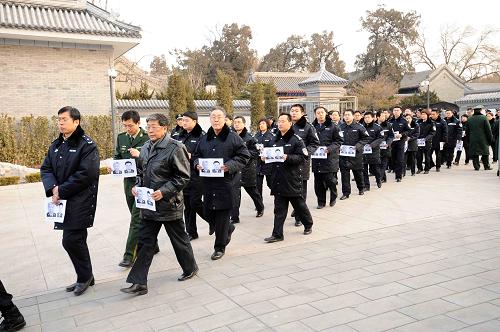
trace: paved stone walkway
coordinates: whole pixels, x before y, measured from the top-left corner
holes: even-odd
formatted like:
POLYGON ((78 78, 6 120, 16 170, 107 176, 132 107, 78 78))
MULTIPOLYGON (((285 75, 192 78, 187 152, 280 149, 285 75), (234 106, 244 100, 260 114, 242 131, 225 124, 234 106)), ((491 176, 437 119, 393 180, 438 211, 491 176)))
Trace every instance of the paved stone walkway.
POLYGON ((193 246, 200 269, 199 276, 186 282, 176 281, 180 272, 165 234, 160 235, 161 253, 155 257, 151 270, 148 296, 130 297, 119 292, 128 272, 118 267, 127 231, 127 213, 120 182, 107 175, 101 178, 96 226, 88 234, 97 284, 80 298, 64 291, 63 286, 74 281, 73 269, 60 243, 61 233, 53 230, 41 217, 41 184, 33 184, 0 188, 0 198, 4 203, 0 208, 0 278, 13 294, 29 325, 28 331, 158 331, 368 331, 500 331, 500 182, 493 171, 474 172, 468 167, 462 166, 440 172, 405 178, 402 183, 393 183, 393 175, 389 173, 390 182, 380 190, 375 188, 362 197, 355 195, 331 208, 317 210, 312 186, 308 200, 315 222, 313 233, 305 237, 289 217, 287 221, 284 242, 269 245, 262 241, 272 230, 272 201, 266 192, 266 212, 263 218, 256 219, 249 199, 244 195, 241 219, 224 259, 214 262, 210 261, 213 243, 204 222, 200 222, 200 239, 194 241, 193 246))

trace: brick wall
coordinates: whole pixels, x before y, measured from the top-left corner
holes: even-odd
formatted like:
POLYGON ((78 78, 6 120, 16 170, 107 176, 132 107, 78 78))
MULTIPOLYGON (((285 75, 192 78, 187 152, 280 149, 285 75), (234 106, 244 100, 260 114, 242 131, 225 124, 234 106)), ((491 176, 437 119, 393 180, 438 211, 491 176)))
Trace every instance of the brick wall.
POLYGON ((27 46, 14 46, 0 45, 0 113, 6 113, 17 117, 32 114, 36 116, 44 115, 48 116, 55 115, 61 107, 70 105, 79 109, 84 114, 109 114, 110 106, 109 80, 107 72, 112 54, 112 50, 95 50, 54 48, 27 46))

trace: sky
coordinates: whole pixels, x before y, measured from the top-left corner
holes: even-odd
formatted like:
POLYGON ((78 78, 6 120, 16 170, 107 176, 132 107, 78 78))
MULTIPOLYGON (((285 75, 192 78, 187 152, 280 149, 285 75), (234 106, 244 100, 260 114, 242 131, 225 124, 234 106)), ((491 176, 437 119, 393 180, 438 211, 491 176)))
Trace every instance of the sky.
MULTIPOLYGON (((286 40, 288 36, 295 34, 307 36, 325 30, 334 31, 334 43, 342 45, 338 48, 341 59, 345 61, 347 71, 353 71, 356 55, 364 52, 368 43, 368 34, 361 30, 360 18, 365 15, 367 10, 374 10, 383 3, 387 9, 393 8, 405 12, 414 10, 422 16, 419 31, 424 31, 431 47, 431 53, 438 53, 438 38, 441 30, 448 25, 464 26, 471 25, 479 31, 488 27, 500 28, 500 20, 498 14, 500 10, 500 2, 483 0, 467 1, 441 1, 375 0, 325 1, 313 0, 305 1, 289 0, 285 1, 197 0, 170 1, 150 0, 108 0, 108 9, 118 14, 121 21, 140 26, 143 30, 141 43, 125 55, 144 69, 149 69, 149 65, 154 55, 166 54, 170 66, 176 60, 167 54, 174 49, 197 49, 208 43, 212 31, 221 29, 224 24, 236 23, 250 26, 253 34, 251 47, 256 50, 259 57, 264 56, 275 45, 286 40)), ((427 70, 427 66, 419 65, 416 70, 427 70)))

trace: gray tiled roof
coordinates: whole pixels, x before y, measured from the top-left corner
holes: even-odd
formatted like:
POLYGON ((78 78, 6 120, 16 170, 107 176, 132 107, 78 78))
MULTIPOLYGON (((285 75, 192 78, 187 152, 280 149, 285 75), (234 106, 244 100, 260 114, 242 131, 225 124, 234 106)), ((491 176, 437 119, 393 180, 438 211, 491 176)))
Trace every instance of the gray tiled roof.
POLYGON ((253 72, 250 76, 247 83, 253 83, 260 82, 265 84, 274 83, 276 88, 277 92, 305 92, 300 86, 299 88, 299 83, 313 74, 309 73, 279 72, 253 72))
POLYGON ((480 93, 476 93, 468 94, 462 97, 456 101, 457 104, 461 104, 478 103, 493 101, 500 101, 500 91, 493 91, 495 92, 480 93))
POLYGON ((299 87, 304 87, 309 85, 324 84, 332 84, 346 86, 349 82, 345 79, 340 77, 326 70, 323 62, 321 65, 321 69, 308 78, 299 83, 299 87))
POLYGON ((140 38, 140 28, 114 20, 109 13, 96 7, 87 2, 87 8, 82 10, 56 7, 51 7, 33 4, 12 3, 6 2, 0 2, 0 27, 17 29, 72 33, 113 36, 135 38, 140 38))
MULTIPOLYGON (((118 109, 169 109, 169 100, 127 100, 119 99, 116 104, 118 109)), ((195 100, 195 105, 197 109, 209 109, 214 107, 218 104, 216 100, 195 100)), ((250 108, 250 100, 233 100, 233 107, 236 109, 245 109, 250 108)))
POLYGON ((417 88, 419 87, 421 82, 425 80, 431 75, 434 70, 426 70, 428 71, 424 71, 412 73, 405 73, 403 77, 400 84, 400 89, 411 88, 417 88))

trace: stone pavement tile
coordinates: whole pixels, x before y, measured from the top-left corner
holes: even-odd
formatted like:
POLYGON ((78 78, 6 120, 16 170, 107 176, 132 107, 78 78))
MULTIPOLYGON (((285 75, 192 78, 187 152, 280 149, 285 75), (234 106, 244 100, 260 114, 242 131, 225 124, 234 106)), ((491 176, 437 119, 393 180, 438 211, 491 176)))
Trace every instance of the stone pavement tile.
POLYGON ((463 329, 457 331, 459 332, 493 332, 500 331, 500 321, 496 320, 492 320, 490 321, 471 326, 465 328, 463 329))
POLYGON ((301 304, 305 304, 327 298, 326 294, 319 292, 315 290, 307 290, 297 293, 288 295, 270 300, 270 302, 276 306, 281 309, 296 306, 301 304))
POLYGON ((195 331, 207 331, 211 330, 228 325, 248 319, 253 316, 242 308, 236 308, 230 310, 198 319, 187 322, 188 326, 195 331))
POLYGON ((31 306, 36 305, 38 304, 37 299, 36 297, 29 297, 31 298, 20 299, 16 299, 16 306, 19 308, 27 307, 31 306))
POLYGON ((296 280, 302 281, 306 281, 312 278, 316 278, 318 276, 328 275, 333 273, 331 269, 328 267, 318 267, 320 268, 316 268, 307 270, 303 270, 299 272, 289 274, 288 276, 296 280))
POLYGON ((382 273, 380 274, 376 274, 368 277, 362 278, 360 278, 360 281, 364 282, 371 285, 372 286, 379 286, 393 282, 398 281, 398 282, 403 279, 407 279, 410 275, 397 271, 391 271, 389 272, 382 273))
POLYGON ((56 309, 64 308, 69 306, 69 300, 66 298, 62 299, 49 302, 47 302, 39 304, 39 310, 40 312, 44 312, 56 309))
POLYGON ((226 298, 222 293, 215 291, 210 292, 177 300, 169 303, 171 307, 172 307, 174 311, 179 311, 191 308, 194 303, 201 305, 207 305, 207 304, 222 300, 226 298))
POLYGON ((485 238, 489 237, 487 235, 483 237, 484 241, 474 243, 464 246, 467 248, 472 249, 475 251, 488 250, 486 249, 496 248, 500 246, 498 242, 498 238, 494 236, 490 235, 490 239, 486 240, 485 238))
POLYGON ((474 256, 485 260, 488 259, 490 259, 500 257, 500 250, 497 249, 499 248, 492 248, 490 249, 479 251, 474 252, 474 256))
POLYGON ((459 305, 465 307, 470 306, 481 303, 490 301, 495 299, 500 298, 500 294, 481 288, 478 288, 470 290, 464 292, 451 295, 443 298, 445 300, 459 305))
POLYGON ((78 326, 87 324, 101 320, 116 316, 127 314, 135 311, 135 307, 131 303, 126 301, 121 301, 123 302, 118 302, 109 304, 96 309, 92 311, 80 314, 76 314, 73 316, 78 326))
POLYGON ((184 324, 191 321, 194 321, 200 318, 210 316, 212 315, 206 308, 197 306, 193 308, 156 318, 148 321, 149 326, 151 326, 155 331, 163 329, 171 328, 177 325, 184 324))
POLYGON ((229 310, 234 309, 239 307, 237 304, 230 299, 226 298, 219 301, 213 302, 205 306, 211 313, 215 314, 223 312, 229 310))
POLYGON ((256 282, 263 280, 256 275, 254 274, 245 274, 247 275, 242 275, 235 277, 229 278, 226 276, 225 278, 221 280, 211 281, 210 283, 213 288, 221 290, 226 288, 244 285, 247 283, 256 282))
POLYGON ((24 317, 26 322, 26 326, 28 327, 33 326, 40 326, 41 324, 40 315, 38 314, 34 314, 32 315, 25 315, 24 317))
POLYGON ((321 287, 325 287, 333 284, 324 278, 316 277, 317 278, 310 279, 305 282, 301 281, 297 281, 293 283, 289 283, 278 286, 288 293, 293 294, 299 293, 310 290, 315 290, 321 287))
POLYGON ((434 316, 436 317, 429 318, 412 323, 394 329, 395 332, 420 332, 424 331, 427 332, 443 332, 454 331, 461 328, 467 326, 463 323, 454 319, 444 316, 434 316))
POLYGON ((406 292, 413 289, 404 285, 394 282, 383 285, 374 287, 372 287, 356 291, 359 294, 369 299, 374 300, 389 296, 406 292))
POLYGON ((490 303, 496 305, 500 307, 500 299, 497 299, 489 301, 490 303))
POLYGON ((416 319, 421 320, 426 319, 430 317, 440 315, 452 311, 456 310, 461 308, 461 306, 446 301, 442 299, 435 299, 430 301, 406 307, 399 309, 398 311, 406 315, 416 319))
POLYGON ((60 320, 44 323, 42 325, 42 330, 47 331, 66 331, 68 330, 76 327, 75 320, 71 317, 69 318, 65 318, 60 320))
POLYGON ((500 279, 500 268, 497 269, 482 273, 475 275, 478 277, 494 281, 494 282, 498 282, 500 279))
POLYGON ((357 332, 357 330, 356 330, 351 327, 347 325, 340 325, 338 326, 332 327, 324 330, 321 332, 357 332))
POLYGON ((390 252, 385 254, 372 256, 373 257, 367 257, 366 260, 370 261, 377 264, 400 259, 408 257, 408 255, 396 251, 394 252, 390 252))
POLYGON ((53 292, 46 294, 37 296, 36 299, 38 304, 47 303, 45 302, 50 302, 67 298, 71 295, 72 297, 73 295, 72 293, 68 293, 64 291, 56 291, 58 292, 53 292))
POLYGON ((492 270, 498 268, 500 265, 500 258, 493 258, 491 259, 478 261, 472 264, 475 266, 477 266, 488 270, 492 270))
POLYGON ((146 322, 153 319, 175 313, 172 309, 169 304, 163 304, 163 305, 151 307, 146 309, 135 311, 121 315, 108 318, 115 327, 119 328, 135 324, 141 322, 146 322))
MULTIPOLYGON (((481 261, 481 259, 473 256, 473 254, 468 255, 467 253, 466 255, 462 255, 446 258, 439 261, 439 265, 440 264, 447 268, 454 268, 468 265, 472 265, 476 263, 481 261)), ((467 271, 466 274, 468 274, 467 271)))
POLYGON ((405 273, 409 275, 416 276, 417 276, 434 272, 439 271, 446 269, 447 268, 439 264, 439 262, 432 262, 430 263, 421 264, 413 266, 412 266, 405 268, 399 270, 399 272, 405 273))
POLYGON ((274 327, 274 331, 279 332, 294 332, 298 331, 303 332, 310 332, 315 331, 299 321, 296 321, 282 325, 274 327))
MULTIPOLYGON (((189 326, 185 324, 180 324, 182 325, 172 326, 174 327, 169 327, 165 329, 158 330, 154 329, 154 331, 171 332, 191 332, 193 331, 189 326)), ((219 332, 230 332, 229 328, 224 327, 225 330, 221 329, 220 328, 219 332)), ((131 331, 129 332, 133 332, 135 331, 131 331)))
POLYGON ((85 302, 80 304, 74 305, 70 305, 64 308, 56 309, 40 313, 40 317, 42 322, 48 322, 61 319, 62 318, 66 318, 81 314, 87 313, 101 309, 102 305, 98 303, 89 302, 85 302))
POLYGON ((454 291, 444 288, 439 286, 433 285, 404 293, 398 294, 398 296, 414 304, 428 301, 434 299, 439 298, 455 293, 454 291))
POLYGON ((459 292, 465 291, 471 289, 488 285, 493 283, 493 281, 475 276, 469 276, 460 278, 438 284, 442 287, 459 292))
POLYGON ((412 303, 408 301, 397 296, 387 296, 389 297, 382 298, 377 300, 365 302, 355 306, 353 306, 354 309, 368 316, 372 316, 391 311, 411 305, 412 303))
POLYGON ((324 312, 329 312, 348 307, 353 307, 359 304, 367 302, 369 300, 354 292, 350 293, 332 297, 325 299, 308 303, 312 306, 324 312))
POLYGON ((367 277, 372 275, 372 273, 367 271, 363 269, 357 268, 359 269, 355 269, 328 275, 325 275, 324 278, 334 283, 338 283, 364 278, 362 277, 367 277))
POLYGON ((341 262, 337 259, 329 257, 325 257, 327 258, 317 259, 312 260, 302 263, 298 264, 295 266, 303 270, 307 270, 321 267, 330 266, 334 264, 340 263, 341 262))
POLYGON ((261 301, 263 302, 254 303, 249 305, 243 306, 243 308, 253 315, 257 316, 268 313, 274 311, 278 310, 280 309, 269 301, 261 301))
POLYGON ((148 308, 162 305, 166 303, 172 303, 190 297, 189 293, 181 289, 181 290, 170 292, 172 293, 158 294, 150 297, 146 296, 141 296, 131 297, 125 294, 122 299, 125 301, 131 301, 133 306, 138 310, 144 309, 148 308))
POLYGON ((391 261, 383 263, 370 265, 371 266, 366 266, 363 268, 375 274, 379 274, 391 271, 399 270, 409 266, 409 264, 403 263, 403 262, 399 260, 394 260, 396 261, 391 261))
POLYGON ((32 315, 39 314, 39 310, 38 305, 34 305, 30 306, 19 307, 16 302, 15 304, 23 315, 32 315))
MULTIPOLYGON (((90 324, 81 326, 77 326, 75 329, 71 329, 71 331, 86 332, 93 332, 97 331, 101 332, 110 331, 119 331, 120 329, 114 326, 113 325, 110 320, 104 320, 96 322, 90 324)), ((140 326, 144 326, 143 322, 137 326, 137 324, 127 326, 127 328, 136 327, 136 331, 141 331, 140 326)), ((147 325, 146 327, 150 332, 151 330, 147 325)))
POLYGON ((434 252, 429 252, 431 253, 426 253, 408 257, 409 258, 404 258, 400 260, 403 264, 404 263, 411 265, 416 265, 428 263, 436 261, 439 261, 444 259, 448 257, 446 253, 434 252))
POLYGON ((40 325, 36 325, 38 326, 31 326, 23 328, 22 332, 41 332, 42 330, 40 325))
POLYGON ((407 316, 397 312, 393 311, 375 316, 373 316, 347 324, 351 327, 360 332, 378 332, 383 331, 403 325, 408 324, 415 321, 415 320, 407 316))
POLYGON ((260 321, 256 318, 251 318, 232 324, 228 325, 230 331, 237 332, 252 332, 261 331, 267 327, 260 321))
POLYGON ((447 312, 447 316, 458 320, 469 325, 472 325, 488 321, 500 317, 500 307, 489 303, 484 303, 462 309, 448 313, 447 312))
POLYGON ((295 283, 297 281, 296 280, 290 277, 286 276, 278 276, 280 277, 276 277, 247 283, 241 284, 246 288, 247 288, 252 291, 259 291, 272 288, 274 287, 281 286, 285 284, 295 283))
POLYGON ((221 290, 222 293, 229 297, 230 297, 247 293, 248 293, 251 291, 246 288, 242 286, 234 286, 232 287, 226 288, 221 290))
POLYGON ((371 286, 370 285, 366 283, 362 282, 358 280, 353 280, 351 281, 345 282, 331 285, 324 287, 318 288, 319 291, 324 293, 330 296, 336 296, 367 288, 371 286))
POLYGON ((439 274, 455 279, 468 276, 477 274, 486 271, 486 269, 465 263, 462 264, 466 264, 468 265, 464 265, 453 268, 442 270, 438 272, 439 274))
POLYGON ((302 271, 303 271, 303 269, 295 265, 289 265, 291 266, 287 266, 275 268, 270 269, 269 267, 267 270, 255 273, 256 276, 262 279, 272 278, 275 277, 288 275, 302 271))
POLYGON ((239 295, 233 297, 232 300, 239 304, 241 306, 243 306, 263 301, 268 300, 287 295, 288 293, 277 287, 272 288, 263 290, 239 295))
POLYGON ((263 322, 268 326, 273 327, 287 323, 299 320, 320 314, 321 312, 309 305, 299 305, 299 306, 283 309, 273 312, 261 315, 256 317, 263 322))
POLYGON ((344 308, 337 311, 330 312, 307 318, 302 320, 303 323, 315 330, 321 330, 335 326, 345 324, 357 320, 361 319, 366 317, 366 316, 352 309, 348 308, 344 308))
POLYGON ((450 280, 452 278, 435 273, 428 273, 430 274, 426 274, 406 279, 401 280, 397 281, 402 284, 410 287, 415 289, 424 287, 436 284, 450 280))
MULTIPOLYGON (((398 251, 401 253, 410 256, 415 256, 421 254, 437 251, 439 249, 429 245, 422 245, 420 246, 412 247, 398 251)), ((410 245, 414 245, 413 241, 410 245)), ((433 243, 437 241, 431 241, 433 243)))
POLYGON ((495 292, 500 294, 500 282, 498 283, 497 283, 481 287, 487 290, 495 292))
POLYGON ((373 263, 369 261, 362 259, 357 259, 355 260, 349 261, 332 265, 330 268, 333 271, 330 273, 337 273, 352 270, 357 268, 361 268, 367 266, 373 265, 373 263))

